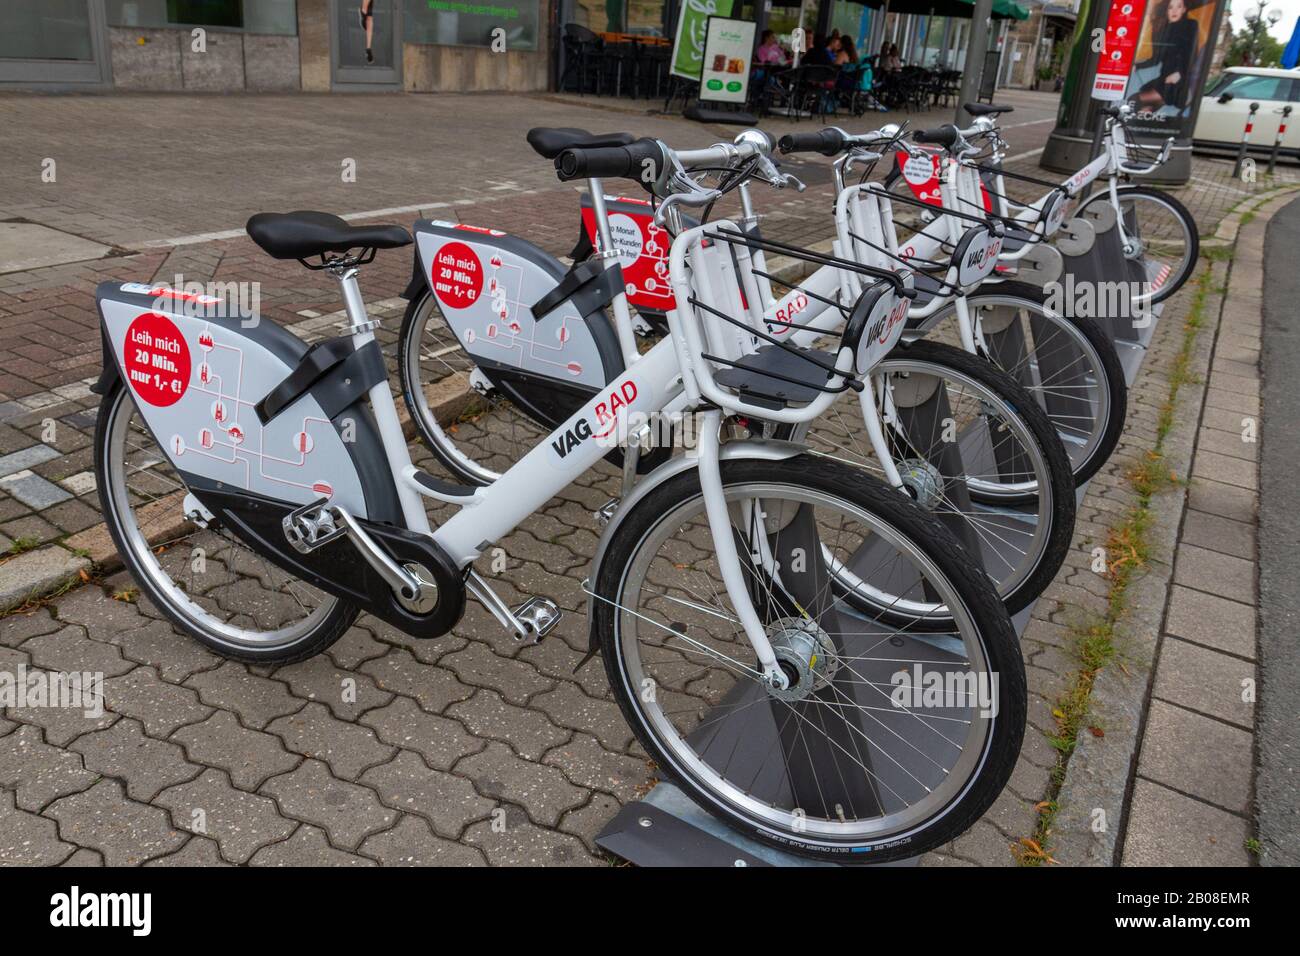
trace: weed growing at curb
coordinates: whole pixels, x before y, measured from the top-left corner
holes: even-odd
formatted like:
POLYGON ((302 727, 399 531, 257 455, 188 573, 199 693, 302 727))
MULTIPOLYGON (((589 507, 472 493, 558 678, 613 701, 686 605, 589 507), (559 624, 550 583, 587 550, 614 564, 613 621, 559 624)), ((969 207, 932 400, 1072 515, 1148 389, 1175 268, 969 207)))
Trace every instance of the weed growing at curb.
MULTIPOLYGON (((1098 673, 1116 659, 1115 638, 1117 627, 1129 612, 1128 589, 1136 573, 1147 564, 1150 546, 1149 535, 1153 518, 1150 505, 1156 494, 1180 481, 1169 468, 1164 455, 1164 443, 1173 426, 1179 393, 1183 386, 1198 381, 1191 369, 1198 334, 1203 326, 1206 301, 1217 290, 1212 284, 1212 268, 1204 268, 1197 278, 1192 302, 1183 324, 1182 342, 1170 370, 1168 390, 1158 413, 1156 444, 1125 477, 1139 498, 1121 523, 1112 529, 1106 543, 1108 591, 1106 612, 1070 628, 1080 667, 1052 710, 1058 727, 1049 740, 1057 752, 1057 763, 1052 772, 1047 797, 1038 806, 1040 817, 1032 837, 1022 839, 1011 848, 1019 864, 1031 866, 1057 862, 1050 855, 1050 839, 1068 762, 1082 728, 1101 737, 1105 730, 1088 725, 1090 695, 1098 673)), ((1206 259, 1219 262, 1218 249, 1206 259)))

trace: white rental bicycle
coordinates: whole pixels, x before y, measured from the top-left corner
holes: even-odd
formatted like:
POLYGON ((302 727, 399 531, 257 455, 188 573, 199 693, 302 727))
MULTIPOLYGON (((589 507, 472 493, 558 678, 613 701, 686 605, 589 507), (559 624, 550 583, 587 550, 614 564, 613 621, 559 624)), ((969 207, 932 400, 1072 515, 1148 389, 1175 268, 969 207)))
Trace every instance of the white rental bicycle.
MULTIPOLYGON (((542 597, 511 609, 473 565, 477 558, 607 454, 617 437, 651 413, 693 413, 699 418, 699 446, 636 482, 636 445, 625 454, 625 494, 603 531, 590 574, 589 634, 620 707, 650 756, 700 804, 757 837, 810 856, 866 863, 916 854, 955 838, 989 807, 1010 776, 1022 738, 1027 705, 1023 668, 1009 617, 988 577, 941 524, 895 490, 791 443, 736 438, 737 420, 752 417, 793 424, 818 416, 894 343, 867 335, 898 310, 903 281, 886 273, 867 285, 811 397, 776 408, 756 406, 721 375, 753 348, 713 313, 739 314, 738 283, 753 281, 747 250, 726 240, 735 227, 725 221, 685 230, 672 241, 669 269, 677 308, 667 313, 671 333, 601 388, 529 453, 487 487, 461 486, 433 477, 411 461, 356 274, 377 252, 412 242, 400 226, 355 226, 321 212, 253 216, 248 233, 270 255, 327 271, 338 280, 351 325, 345 335, 308 347, 274 323, 230 315, 217 300, 135 284, 105 283, 96 290, 105 350, 94 451, 102 505, 115 543, 145 596, 178 628, 223 655, 269 665, 304 659, 336 641, 363 609, 417 638, 433 638, 453 628, 471 594, 516 638, 536 641, 558 625, 559 608, 542 597), (847 580, 894 611, 870 615, 842 600, 847 580), (454 513, 432 528, 425 500, 454 513), (949 621, 941 632, 920 627, 932 613, 949 621)), ((746 147, 675 153, 653 140, 607 150, 572 151, 596 175, 638 177, 650 162, 667 211, 706 196, 688 170, 749 159, 746 147)), ((469 244, 452 235, 432 248, 448 295, 475 298, 491 281, 469 244)), ((537 320, 564 343, 563 316, 537 320)))
MULTIPOLYGON (((694 223, 675 202, 662 211, 662 226, 646 221, 652 208, 648 201, 605 197, 600 179, 589 175, 597 259, 580 261, 567 271, 539 249, 505 232, 421 221, 416 228, 419 251, 398 351, 403 391, 419 432, 442 462, 467 481, 486 484, 516 461, 584 399, 579 389, 600 387, 598 375, 580 383, 574 370, 614 375, 638 350, 627 302, 634 288, 656 282, 656 300, 671 296, 667 251, 673 236, 694 223), (452 236, 493 267, 487 297, 470 303, 440 271, 437 252, 452 236), (555 304, 567 294, 591 306, 566 316, 555 304), (508 300, 534 304, 523 321, 508 300), (657 270, 637 256, 660 257, 657 270)), ((749 429, 783 440, 806 441, 817 451, 866 468, 940 518, 983 562, 1012 613, 1030 604, 1059 570, 1073 533, 1075 501, 1069 458, 1050 421, 1025 388, 989 363, 945 344, 927 342, 889 353, 867 377, 862 391, 848 390, 811 426, 749 420, 749 429)), ((836 342, 870 276, 854 263, 760 238, 747 184, 756 180, 780 188, 794 180, 777 172, 769 157, 775 145, 765 133, 753 129, 714 149, 731 157, 717 168, 692 170, 694 178, 711 184, 711 198, 698 198, 706 214, 724 194, 740 190, 745 236, 718 240, 744 244, 753 275, 742 294, 743 309, 710 318, 725 325, 745 319, 753 353, 721 375, 757 405, 780 407, 824 378, 820 338, 836 342), (776 305, 764 252, 768 245, 821 267, 776 305), (789 340, 800 348, 782 351, 789 340)), ((538 128, 529 132, 530 144, 568 169, 566 176, 587 175, 564 150, 571 144, 587 150, 627 145, 627 134, 592 135, 584 131, 538 128)), ((663 462, 665 448, 640 456, 642 470, 663 462)), ((850 587, 847 600, 871 599, 850 587)), ((926 616, 927 625, 941 625, 941 617, 926 616)), ((890 267, 910 282, 908 269, 890 267)))
MULTIPOLYGON (((967 250, 988 272, 978 287, 955 297, 936 276, 917 275, 918 298, 908 314, 915 334, 927 334, 953 320, 965 351, 985 357, 1029 390, 1052 422, 1066 446, 1077 483, 1090 478, 1106 461, 1122 435, 1127 406, 1127 383, 1113 343, 1094 320, 1057 311, 1041 288, 1019 281, 998 281, 992 270, 1004 262, 1005 235, 991 252, 987 246, 967 250)), ((932 194, 925 201, 866 178, 886 147, 902 144, 895 128, 853 136, 833 127, 782 138, 783 151, 813 151, 836 157, 836 176, 851 228, 849 253, 863 263, 893 263, 941 274, 968 233, 971 218, 1016 228, 1038 241, 1027 247, 1033 249, 1061 223, 1061 194, 1057 191, 1010 223, 989 215, 977 199, 966 196, 970 171, 958 161, 970 148, 954 126, 914 133, 915 141, 941 146, 950 159, 939 167, 932 190, 940 197, 941 207, 931 207, 932 194), (895 205, 933 211, 934 217, 921 220, 921 232, 900 235, 895 205), (857 165, 866 168, 859 182, 850 184, 850 175, 857 165)))
MULTIPOLYGON (((1170 137, 1158 148, 1139 143, 1127 127, 1135 112, 1127 103, 1102 109, 1101 150, 1094 160, 1058 184, 1003 169, 1008 145, 996 123, 999 114, 1011 112, 1013 107, 990 104, 965 104, 974 121, 969 128, 955 130, 954 144, 947 148, 961 167, 953 178, 955 189, 942 195, 942 208, 968 211, 984 210, 1020 228, 1012 228, 1002 260, 1009 263, 1025 255, 1048 222, 1059 224, 1071 202, 1076 216, 1092 210, 1103 222, 1115 222, 1124 258, 1134 265, 1141 279, 1130 295, 1134 315, 1170 298, 1192 276, 1199 253, 1199 230, 1192 215, 1181 202, 1164 190, 1131 182, 1132 178, 1147 175, 1166 163, 1174 139, 1170 137), (1007 179, 1045 186, 1048 191, 1032 202, 1020 203, 1008 196, 1007 179)), ((905 163, 900 161, 885 181, 892 193, 908 191, 905 163)), ((927 246, 918 246, 918 253, 926 256, 927 246)))

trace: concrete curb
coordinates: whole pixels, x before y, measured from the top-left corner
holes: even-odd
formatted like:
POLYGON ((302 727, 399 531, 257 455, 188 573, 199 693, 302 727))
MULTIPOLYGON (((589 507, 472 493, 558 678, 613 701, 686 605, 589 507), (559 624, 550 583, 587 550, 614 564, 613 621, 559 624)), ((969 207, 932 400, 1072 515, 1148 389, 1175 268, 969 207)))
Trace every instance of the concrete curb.
MULTIPOLYGON (((1058 811, 1053 824, 1052 854, 1059 864, 1109 866, 1118 864, 1117 851, 1149 694, 1151 674, 1160 639, 1187 494, 1181 485, 1175 492, 1159 494, 1151 501, 1152 524, 1151 557, 1147 572, 1130 585, 1129 613, 1119 626, 1118 648, 1126 670, 1112 664, 1100 672, 1093 686, 1088 706, 1097 724, 1104 727, 1104 738, 1081 732, 1066 767, 1065 778, 1057 798, 1058 811)), ((1175 408, 1174 425, 1165 439, 1165 456, 1171 471, 1184 480, 1189 475, 1206 392, 1206 381, 1225 296, 1215 295, 1216 312, 1210 335, 1200 335, 1189 371, 1200 379, 1194 388, 1184 388, 1175 408)), ((1298 190, 1293 186, 1245 201, 1221 222, 1214 237, 1234 245, 1242 228, 1263 230, 1272 214, 1292 199, 1298 190), (1257 213, 1244 228, 1241 222, 1251 213, 1257 213)), ((1212 269, 1217 285, 1230 278, 1227 263, 1215 263, 1212 269)))

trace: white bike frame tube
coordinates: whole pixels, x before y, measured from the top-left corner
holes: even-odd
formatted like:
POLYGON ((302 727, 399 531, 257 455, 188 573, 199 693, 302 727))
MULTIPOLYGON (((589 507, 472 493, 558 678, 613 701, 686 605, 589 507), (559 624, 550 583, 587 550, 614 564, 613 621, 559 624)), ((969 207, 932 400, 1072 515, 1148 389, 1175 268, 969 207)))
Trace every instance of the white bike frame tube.
MULTIPOLYGON (((753 607, 735 543, 729 512, 721 480, 719 459, 721 412, 710 410, 702 414, 698 447, 698 473, 707 516, 724 585, 742 626, 759 659, 765 674, 779 673, 775 657, 763 626, 753 607)), ((753 502, 752 507, 761 507, 761 503, 753 502)))
MULTIPOLYGON (((386 379, 372 387, 368 394, 373 413, 407 526, 412 531, 428 534, 430 529, 422 498, 404 476, 412 463, 389 384, 386 379)), ((355 348, 360 349, 375 339, 356 277, 358 270, 350 267, 337 276, 343 296, 345 308, 353 329, 352 342, 355 348)))
MULTIPOLYGON (((607 439, 626 426, 629 412, 648 415, 661 411, 681 391, 676 353, 670 340, 661 340, 632 368, 625 371, 489 486, 479 489, 472 505, 465 507, 433 531, 433 538, 460 567, 464 567, 608 454, 614 444, 607 439), (611 415, 611 398, 617 395, 624 406, 611 415)), ((405 441, 400 440, 400 449, 405 453, 405 441)))
MULTIPOLYGON (((625 290, 620 290, 611 302, 614 327, 625 367, 629 367, 639 359, 633 323, 625 290)), ((604 259, 617 259, 617 252, 613 244, 602 180, 593 177, 587 182, 592 201, 592 207, 599 247, 597 252, 604 259)))

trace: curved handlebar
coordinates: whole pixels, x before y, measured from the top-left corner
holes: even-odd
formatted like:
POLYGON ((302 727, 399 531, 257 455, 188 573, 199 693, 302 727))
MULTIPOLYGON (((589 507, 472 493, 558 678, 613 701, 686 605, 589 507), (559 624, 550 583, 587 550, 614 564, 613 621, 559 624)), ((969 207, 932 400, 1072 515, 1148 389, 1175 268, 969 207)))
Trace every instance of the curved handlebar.
POLYGON ((950 149, 961 139, 961 133, 955 125, 947 124, 938 128, 929 130, 918 130, 913 135, 913 139, 916 143, 938 145, 950 149))
POLYGON ((554 159, 558 177, 562 181, 586 178, 622 178, 638 180, 647 186, 653 185, 660 177, 667 164, 664 148, 660 142, 651 138, 643 138, 624 146, 587 148, 575 147, 564 150, 554 159))
POLYGON ((835 156, 846 148, 847 138, 841 130, 832 126, 818 130, 783 135, 779 141, 778 146, 783 153, 806 152, 814 152, 826 156, 835 156))

